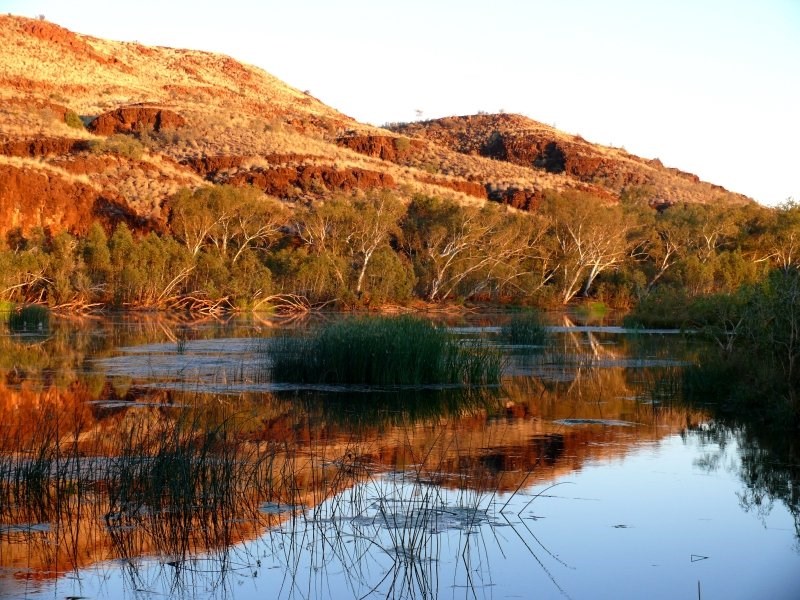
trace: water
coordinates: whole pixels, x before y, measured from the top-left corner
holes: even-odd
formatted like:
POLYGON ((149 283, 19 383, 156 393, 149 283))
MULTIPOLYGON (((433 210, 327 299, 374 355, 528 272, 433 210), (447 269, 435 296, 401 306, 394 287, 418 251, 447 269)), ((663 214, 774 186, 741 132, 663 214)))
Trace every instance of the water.
MULTIPOLYGON (((680 402, 680 372, 703 348, 682 336, 560 324, 547 348, 503 347, 510 358, 502 386, 468 394, 458 388, 381 390, 349 387, 300 389, 268 381, 262 368, 266 344, 251 339, 305 324, 246 319, 189 323, 141 317, 82 321, 53 320, 47 335, 29 339, 6 335, 0 340, 0 445, 4 484, 0 507, 0 597, 95 598, 787 598, 800 598, 800 468, 795 441, 762 434, 756 427, 726 422, 680 402)), ((499 315, 454 322, 459 336, 494 338, 499 315)))

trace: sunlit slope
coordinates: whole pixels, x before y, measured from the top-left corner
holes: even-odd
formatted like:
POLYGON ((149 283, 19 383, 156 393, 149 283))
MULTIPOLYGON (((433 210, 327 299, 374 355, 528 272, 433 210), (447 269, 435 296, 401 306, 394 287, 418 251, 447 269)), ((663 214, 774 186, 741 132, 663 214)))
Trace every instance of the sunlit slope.
POLYGON ((263 70, 221 54, 111 41, 74 33, 46 21, 0 15, 0 198, 0 236, 13 229, 29 230, 36 227, 83 233, 92 220, 110 223, 126 220, 134 229, 158 229, 164 226, 163 205, 178 189, 220 183, 258 186, 264 193, 292 203, 386 188, 407 199, 418 193, 451 197, 463 203, 501 202, 523 210, 535 210, 548 190, 585 192, 605 203, 631 197, 655 206, 680 202, 740 204, 749 200, 653 160, 643 160, 620 149, 600 146, 517 115, 474 115, 392 126, 389 130, 357 122, 305 92, 293 88, 263 70))

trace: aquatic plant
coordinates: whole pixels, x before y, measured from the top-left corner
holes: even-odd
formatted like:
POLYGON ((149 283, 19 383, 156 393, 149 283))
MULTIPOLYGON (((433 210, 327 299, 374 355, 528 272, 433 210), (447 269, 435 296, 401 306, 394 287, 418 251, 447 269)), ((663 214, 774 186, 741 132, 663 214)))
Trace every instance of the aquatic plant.
POLYGON ((348 319, 329 324, 306 336, 277 338, 271 348, 271 376, 274 381, 304 383, 387 385, 462 384, 469 385, 495 384, 499 382, 504 362, 502 355, 494 348, 481 341, 461 342, 444 328, 419 317, 404 316, 348 319))
POLYGON ((537 311, 527 311, 515 315, 505 324, 500 328, 500 337, 505 343, 516 345, 543 345, 547 339, 547 331, 545 328, 541 314, 537 311))
POLYGON ((15 333, 36 332, 41 332, 47 330, 49 323, 50 312, 46 307, 35 304, 29 304, 11 309, 8 313, 8 321, 10 330, 15 333))

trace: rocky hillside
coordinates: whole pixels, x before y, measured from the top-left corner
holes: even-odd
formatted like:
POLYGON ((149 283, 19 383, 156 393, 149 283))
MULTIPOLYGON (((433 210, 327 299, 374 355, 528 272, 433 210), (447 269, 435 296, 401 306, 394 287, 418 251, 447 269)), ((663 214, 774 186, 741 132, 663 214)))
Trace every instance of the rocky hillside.
POLYGON ((648 160, 628 153, 624 149, 593 144, 578 136, 569 135, 554 128, 519 115, 505 114, 481 114, 472 116, 451 117, 421 122, 393 125, 391 129, 401 134, 430 141, 437 145, 470 156, 480 156, 521 166, 535 173, 532 177, 536 189, 550 184, 559 189, 574 188, 590 191, 602 197, 617 199, 621 197, 644 198, 652 205, 668 205, 680 202, 718 202, 740 204, 750 201, 745 196, 729 192, 720 186, 701 181, 698 176, 673 168, 666 167, 657 159, 648 160), (545 174, 557 175, 556 183, 545 174))
POLYGON ((0 16, 0 237, 17 230, 24 234, 37 227, 84 232, 93 219, 110 224, 123 219, 139 229, 160 229, 164 224, 163 203, 180 188, 220 183, 254 186, 289 203, 311 201, 336 193, 390 187, 403 197, 419 192, 454 197, 464 202, 500 201, 521 209, 534 210, 546 189, 586 191, 610 203, 626 197, 655 205, 679 202, 745 203, 750 199, 700 181, 696 176, 630 155, 623 150, 598 146, 516 115, 477 115, 398 125, 386 130, 361 124, 256 68, 217 54, 110 41, 77 34, 48 22, 11 16, 0 16))

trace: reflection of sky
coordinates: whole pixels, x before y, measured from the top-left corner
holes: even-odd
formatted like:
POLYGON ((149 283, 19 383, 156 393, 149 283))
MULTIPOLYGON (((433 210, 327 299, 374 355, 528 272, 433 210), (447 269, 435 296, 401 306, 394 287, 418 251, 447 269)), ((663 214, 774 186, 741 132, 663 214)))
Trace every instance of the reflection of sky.
MULTIPOLYGON (((737 449, 731 440, 716 463, 707 459, 722 452, 716 444, 703 445, 691 436, 685 441, 676 436, 643 446, 619 460, 591 462, 550 490, 538 485, 511 498, 502 515, 499 511, 510 497, 442 491, 426 505, 437 512, 435 529, 410 525, 420 513, 406 509, 435 491, 431 488, 416 488, 395 478, 376 478, 319 507, 315 525, 299 523, 294 537, 287 534, 289 526, 237 547, 229 554, 230 577, 222 584, 212 573, 216 563, 200 560, 186 570, 186 597, 273 598, 346 598, 364 596, 375 586, 373 597, 407 597, 422 581, 438 598, 562 598, 558 585, 570 598, 696 598, 699 580, 703 598, 749 599, 756 598, 788 599, 800 597, 800 555, 795 549, 791 516, 779 502, 763 520, 741 509, 736 495, 743 488, 735 470, 737 449), (398 539, 424 536, 426 548, 437 560, 410 562, 408 554, 391 552, 398 539), (476 501, 480 510, 470 536, 461 525, 476 501), (378 502, 398 490, 406 503, 378 502), (351 499, 357 506, 356 514, 348 513, 351 499), (719 466, 710 470, 701 466, 710 462, 719 466)), ((174 568, 143 560, 135 588, 116 566, 107 564, 85 570, 81 576, 43 585, 43 597, 79 596, 109 598, 147 598, 167 594, 174 568)), ((22 582, 0 581, 0 594, 19 595, 22 582)))

